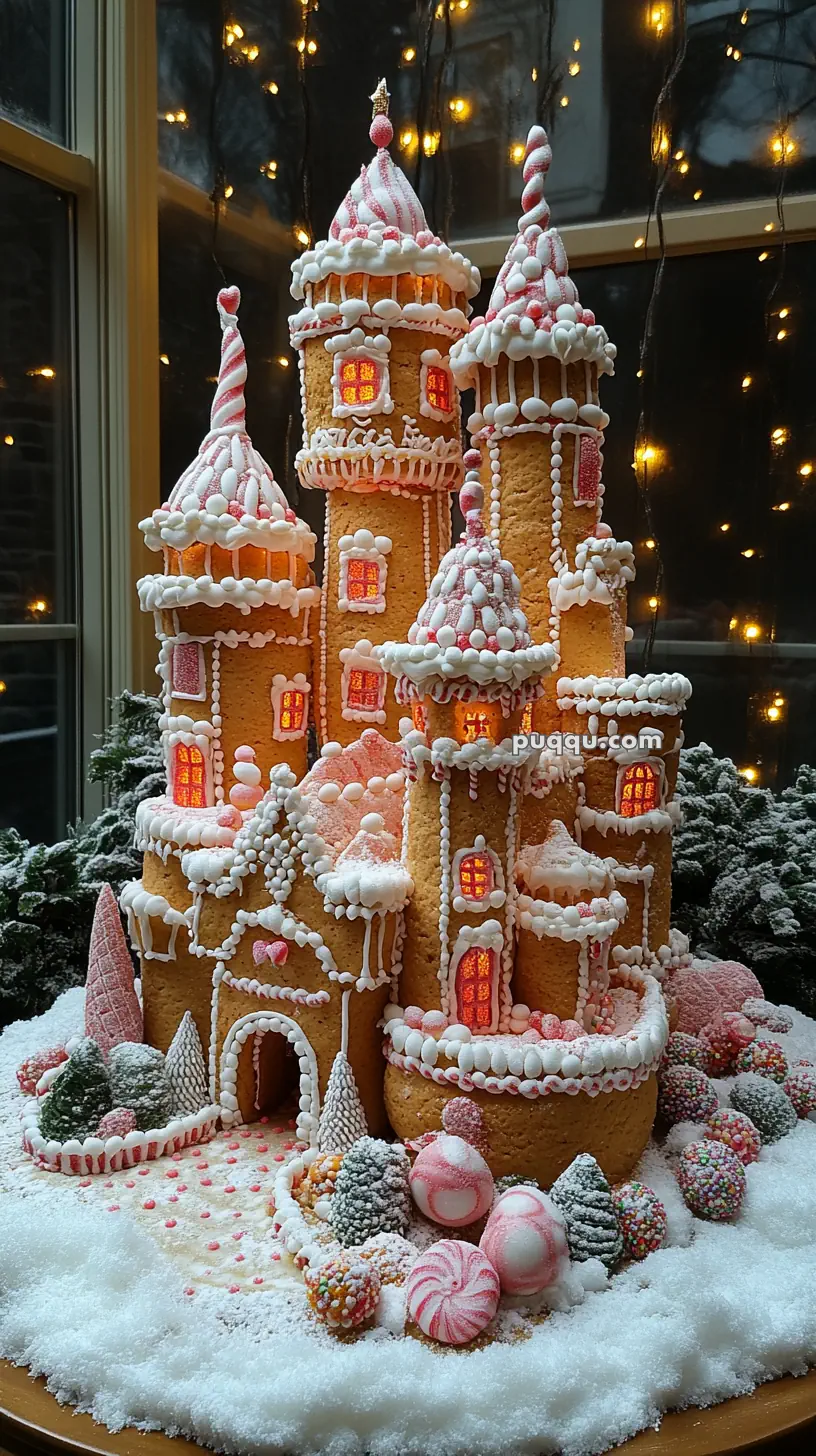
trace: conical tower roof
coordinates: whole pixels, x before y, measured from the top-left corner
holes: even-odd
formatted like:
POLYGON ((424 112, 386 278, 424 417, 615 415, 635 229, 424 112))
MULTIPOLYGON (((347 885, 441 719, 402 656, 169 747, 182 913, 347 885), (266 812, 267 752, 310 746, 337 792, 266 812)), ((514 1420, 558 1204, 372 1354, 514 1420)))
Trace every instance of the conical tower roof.
POLYGON ((140 525, 148 546, 155 551, 168 546, 183 551, 195 542, 219 545, 231 551, 249 543, 274 552, 288 552, 312 561, 316 538, 306 523, 296 516, 262 455, 256 450, 247 431, 244 389, 247 376, 246 351, 238 325, 239 289, 231 286, 218 292, 217 303, 222 332, 220 367, 210 416, 210 427, 195 458, 174 486, 167 501, 140 525))
MULTIPOLYGON (((477 471, 469 471, 459 497, 467 526, 458 543, 444 556, 416 621, 409 630, 407 643, 387 643, 376 650, 386 669, 398 678, 397 695, 405 698, 409 683, 417 696, 428 695, 443 703, 453 697, 490 700, 520 693, 527 683, 532 687, 553 665, 556 655, 551 645, 533 645, 525 615, 520 605, 521 585, 510 563, 505 560, 486 534, 481 512, 483 493, 477 471)), ((538 695, 537 691, 523 691, 525 702, 538 695)))
POLYGON ((591 311, 581 305, 576 287, 569 275, 566 251, 558 230, 550 225, 550 211, 544 195, 545 180, 553 154, 544 128, 535 125, 528 134, 523 172, 522 210, 517 234, 498 275, 485 316, 472 319, 468 334, 451 349, 451 365, 461 384, 479 363, 494 367, 502 353, 512 360, 550 356, 567 362, 590 359, 603 372, 612 373, 616 350, 591 311))

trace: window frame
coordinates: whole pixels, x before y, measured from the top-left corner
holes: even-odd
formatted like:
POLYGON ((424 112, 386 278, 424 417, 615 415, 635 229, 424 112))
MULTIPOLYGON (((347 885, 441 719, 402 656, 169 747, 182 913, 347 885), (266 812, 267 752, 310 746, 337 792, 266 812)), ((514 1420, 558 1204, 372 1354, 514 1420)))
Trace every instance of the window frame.
POLYGON ((275 741, 284 742, 299 740, 306 736, 308 729, 311 684, 305 674, 299 673, 291 677, 284 673, 277 673, 272 680, 271 699, 273 715, 273 737, 275 741), (303 697, 303 716, 301 725, 296 729, 284 729, 280 723, 283 695, 289 691, 302 693, 303 697))

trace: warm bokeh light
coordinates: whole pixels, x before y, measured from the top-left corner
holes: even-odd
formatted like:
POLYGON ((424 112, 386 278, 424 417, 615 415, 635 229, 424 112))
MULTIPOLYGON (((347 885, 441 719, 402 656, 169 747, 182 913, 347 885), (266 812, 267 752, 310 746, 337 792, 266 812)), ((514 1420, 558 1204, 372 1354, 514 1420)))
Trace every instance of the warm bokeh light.
POLYGON ((758 781, 759 775, 757 768, 753 766, 748 766, 738 769, 739 774, 745 778, 749 784, 753 784, 758 781))
POLYGON ((509 159, 512 164, 516 165, 520 165, 524 160, 526 148, 523 142, 518 141, 511 144, 509 148, 509 159))
POLYGON ((275 160, 270 160, 260 165, 259 172, 270 180, 276 180, 278 162, 275 160))
POLYGON ((758 256, 758 261, 761 263, 768 260, 770 254, 766 251, 762 251, 758 256))
POLYGON ((786 512, 790 509, 791 503, 788 501, 784 501, 773 506, 772 509, 777 512, 786 512))
POLYGON ((724 533, 728 532, 731 528, 730 522, 722 522, 719 527, 720 531, 724 533))
POLYGON ((778 447, 787 443, 789 439, 789 431, 787 427, 779 427, 773 429, 771 436, 772 444, 778 447))
POLYGON ((762 630, 758 623, 750 622, 743 627, 743 635, 746 641, 751 642, 756 641, 762 636, 762 630))
POLYGON ((568 107, 569 103, 569 97, 566 95, 562 95, 560 99, 560 107, 564 108, 568 107))
POLYGON ((399 145, 402 151, 412 151, 416 149, 417 143, 417 133, 411 128, 404 128, 399 135, 399 145))
POLYGON ((750 374, 746 374, 742 380, 741 386, 743 391, 747 391, 751 386, 753 382, 753 378, 750 374))
POLYGON ((703 194, 703 189, 696 189, 693 195, 693 200, 698 201, 702 198, 703 194))
POLYGON ((569 64, 568 69, 569 75, 573 77, 579 75, 581 68, 580 62, 574 61, 569 64))
POLYGON ((223 195, 225 200, 229 200, 233 196, 234 192, 234 188, 232 184, 227 184, 224 189, 223 195))
POLYGON ((31 614, 35 616, 42 616, 48 613, 50 609, 47 600, 41 597, 31 601, 28 605, 28 609, 31 614))
POLYGON ((403 63, 410 64, 416 59, 416 50, 412 45, 403 49, 402 56, 403 63))
POLYGON ((658 596, 651 596, 648 600, 648 604, 651 610, 656 610, 659 606, 660 602, 658 596))
POLYGON ((750 547, 740 551, 742 556, 747 559, 752 559, 756 554, 755 548, 750 548, 750 547))
POLYGON ((798 468, 798 473, 801 477, 808 478, 813 472, 814 468, 812 462, 805 462, 798 468))
POLYGON ((636 448, 633 467, 639 474, 659 470, 665 462, 665 452, 663 448, 648 440, 636 448))
POLYGON ((796 156, 798 149, 798 143, 785 131, 781 131, 772 137, 769 144, 772 157, 775 162, 780 164, 791 160, 796 156))
POLYGON ((423 152, 428 157, 435 155, 438 150, 440 142, 440 132, 436 131, 424 133, 422 141, 423 152))
POLYGON ((452 119, 457 122, 463 122, 468 120, 472 113, 472 103, 465 97, 458 96, 449 99, 448 106, 452 119))
POLYGON ((644 543, 645 547, 650 550, 654 550, 656 547, 656 542, 654 538, 647 538, 644 543))
POLYGON ((634 241, 633 246, 637 249, 644 248, 646 239, 642 236, 638 236, 634 241))
POLYGON ((14 437, 10 434, 6 434, 4 437, 4 444, 7 446, 13 446, 14 442, 14 437))
POLYGON ((279 93, 279 88, 278 83, 273 80, 271 80, 263 84, 262 88, 267 94, 276 95, 279 93))
POLYGON ((667 3, 648 3, 647 8, 647 24, 655 33, 658 38, 662 38, 671 26, 671 6, 667 3))
POLYGON ((297 225, 294 229, 294 236, 296 241, 304 248, 309 246, 311 240, 308 232, 303 228, 297 225))
POLYGON ((290 367, 290 358, 284 354, 276 357, 275 361, 280 368, 286 369, 290 367))
POLYGON ((48 380, 53 380, 56 376, 55 371, 51 366, 34 367, 26 371, 28 377, 41 377, 48 380))
POLYGON ((169 356, 165 353, 161 353, 159 357, 161 364, 165 366, 169 366, 170 362, 169 356))

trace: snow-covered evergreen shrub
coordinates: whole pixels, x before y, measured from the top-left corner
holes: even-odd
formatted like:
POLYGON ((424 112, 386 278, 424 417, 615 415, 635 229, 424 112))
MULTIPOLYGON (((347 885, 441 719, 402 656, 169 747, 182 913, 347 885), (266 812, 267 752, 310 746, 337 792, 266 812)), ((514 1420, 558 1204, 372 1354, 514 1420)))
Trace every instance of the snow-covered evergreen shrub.
POLYGON ((91 753, 88 769, 89 781, 104 783, 109 799, 109 806, 96 820, 78 830, 77 849, 82 879, 97 895, 105 882, 109 883, 117 896, 124 882, 141 874, 141 855, 134 847, 135 815, 137 805, 144 799, 158 796, 166 790, 166 776, 158 731, 159 701, 151 697, 125 691, 116 699, 114 721, 107 730, 100 746, 91 753))
POLYGON ((330 1223, 337 1238, 347 1247, 360 1244, 375 1234, 389 1232, 403 1234, 407 1226, 410 1206, 408 1157, 404 1147, 366 1136, 359 1139, 346 1154, 337 1175, 334 1194, 330 1203, 330 1223))
POLYGON ((39 1129, 44 1138, 61 1142, 76 1138, 81 1142, 87 1137, 95 1135, 100 1122, 113 1106, 109 1077, 99 1046, 90 1038, 84 1038, 75 1049, 52 1089, 44 1098, 39 1117, 39 1129))
POLYGON ((623 1245, 622 1236, 609 1183, 594 1157, 586 1152, 578 1155, 551 1187, 550 1196, 565 1219, 570 1256, 578 1262, 597 1257, 611 1270, 620 1259, 623 1245))
POLYGON ((109 1053, 108 1068, 114 1107, 131 1109, 135 1114, 137 1127, 141 1132, 165 1127, 173 1116, 172 1095, 163 1054, 153 1047, 143 1044, 122 1042, 113 1047, 109 1053))

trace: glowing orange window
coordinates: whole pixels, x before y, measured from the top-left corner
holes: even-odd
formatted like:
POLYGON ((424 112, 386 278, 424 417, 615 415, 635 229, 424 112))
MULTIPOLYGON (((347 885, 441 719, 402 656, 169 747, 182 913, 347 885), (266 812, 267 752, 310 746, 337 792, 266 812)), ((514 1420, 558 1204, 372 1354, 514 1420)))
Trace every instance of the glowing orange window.
POLYGON ((376 561, 363 558, 352 558, 347 563, 347 587, 346 594, 349 600, 354 602, 377 601, 380 596, 380 568, 376 561))
POLYGON ((526 705, 523 711, 522 717, 521 728, 521 733, 530 733, 532 729, 532 720, 533 706, 532 702, 526 705))
POLYGON ((631 765, 625 769, 621 785, 620 802, 620 813, 623 818, 636 817, 644 814, 657 807, 659 792, 659 777, 657 769, 650 763, 644 762, 631 765))
POLYGON ((464 953, 458 964, 456 975, 457 1020, 472 1031, 484 1031, 490 1028, 493 1017, 493 983, 495 964, 495 951, 482 947, 472 947, 464 953))
POLYGON ((466 710, 462 716, 463 741, 472 742, 483 737, 490 737, 490 720, 488 714, 482 710, 475 708, 466 710))
POLYGON ((356 668, 352 668, 348 674, 347 705, 352 708, 365 711, 377 711, 380 706, 380 699, 382 679, 382 674, 375 670, 356 668))
POLYGON ((304 724, 306 708, 306 694, 299 689, 283 689, 280 696, 279 721, 279 731, 294 735, 301 732, 304 724))
POLYGON ((414 730, 424 733, 426 728, 426 720, 424 708, 420 703, 414 703, 411 708, 411 714, 414 730))
POLYGON ((449 413, 451 409, 451 382, 449 372, 442 367, 428 366, 427 370, 425 391, 428 405, 442 413, 449 413))
POLYGON ((205 775, 205 763, 203 754, 195 745, 176 744, 174 757, 173 794, 174 803, 181 806, 195 808, 204 807, 206 802, 205 775))
POLYGON ((472 901, 482 901, 491 893, 494 887, 493 863, 489 855, 479 852, 475 852, 463 857, 459 865, 459 887, 461 895, 466 899, 472 901))
POLYGON ((380 392, 381 382, 381 368, 372 360, 364 357, 345 359, 340 364, 340 392, 342 403, 348 406, 363 406, 373 404, 380 392))

